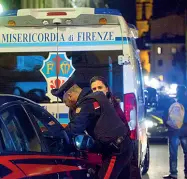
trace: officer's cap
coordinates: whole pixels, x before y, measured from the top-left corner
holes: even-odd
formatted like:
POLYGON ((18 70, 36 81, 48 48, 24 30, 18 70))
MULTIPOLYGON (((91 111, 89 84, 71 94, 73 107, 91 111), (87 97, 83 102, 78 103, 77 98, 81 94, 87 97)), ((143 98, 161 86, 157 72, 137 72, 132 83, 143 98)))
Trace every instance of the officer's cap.
POLYGON ((71 77, 58 89, 52 89, 51 92, 53 96, 54 94, 54 96, 62 98, 65 93, 73 86, 75 85, 75 84, 71 77))

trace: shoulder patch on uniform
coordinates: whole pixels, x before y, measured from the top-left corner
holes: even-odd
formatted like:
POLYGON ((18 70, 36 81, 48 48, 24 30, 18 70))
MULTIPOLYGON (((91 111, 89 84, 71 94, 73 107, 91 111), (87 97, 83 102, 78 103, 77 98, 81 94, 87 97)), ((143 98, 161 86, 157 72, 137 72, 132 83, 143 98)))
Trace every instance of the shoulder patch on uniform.
POLYGON ((76 107, 76 113, 80 113, 81 109, 79 106, 77 109, 76 107))
POLYGON ((96 109, 100 108, 100 106, 98 102, 94 102, 93 104, 95 110, 96 109))

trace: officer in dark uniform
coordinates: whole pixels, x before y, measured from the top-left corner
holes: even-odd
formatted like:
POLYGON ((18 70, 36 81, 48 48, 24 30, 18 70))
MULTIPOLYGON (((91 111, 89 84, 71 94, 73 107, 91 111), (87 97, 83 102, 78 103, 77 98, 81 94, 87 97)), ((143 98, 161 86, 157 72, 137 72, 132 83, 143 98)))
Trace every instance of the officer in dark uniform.
MULTIPOLYGON (((60 98, 71 110, 70 122, 66 128, 66 131, 72 133, 76 135, 82 134, 86 130, 88 134, 94 138, 99 147, 100 152, 103 156, 103 162, 100 170, 98 176, 99 179, 111 179, 124 178, 128 179, 129 176, 120 176, 123 169, 130 164, 130 162, 132 155, 133 148, 132 142, 130 138, 130 133, 129 129, 122 121, 118 116, 115 110, 106 97, 103 92, 99 92, 91 93, 90 89, 84 88, 82 89, 71 80, 73 79, 69 79, 60 89, 56 89, 52 90, 52 94, 60 98)), ((127 175, 129 175, 130 171, 127 175)))

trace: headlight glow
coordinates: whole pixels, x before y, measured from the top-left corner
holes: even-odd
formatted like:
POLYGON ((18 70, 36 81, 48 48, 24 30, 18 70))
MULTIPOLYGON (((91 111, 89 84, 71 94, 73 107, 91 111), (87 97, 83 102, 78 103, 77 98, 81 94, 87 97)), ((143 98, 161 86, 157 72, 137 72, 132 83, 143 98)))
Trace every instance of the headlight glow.
POLYGON ((146 120, 145 123, 146 127, 149 128, 154 128, 152 127, 157 126, 157 124, 152 121, 148 120, 146 120))

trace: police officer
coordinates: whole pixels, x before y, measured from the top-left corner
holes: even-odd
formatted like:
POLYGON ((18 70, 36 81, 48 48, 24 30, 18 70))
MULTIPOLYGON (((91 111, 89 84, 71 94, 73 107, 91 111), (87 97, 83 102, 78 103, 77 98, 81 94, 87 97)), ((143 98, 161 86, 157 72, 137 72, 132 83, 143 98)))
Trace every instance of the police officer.
MULTIPOLYGON (((165 179, 177 179, 177 172, 178 174, 177 167, 177 161, 178 147, 180 143, 183 149, 184 155, 184 170, 185 178, 187 179, 187 104, 186 91, 186 87, 182 85, 179 85, 177 88, 177 101, 181 104, 182 104, 185 110, 184 122, 182 127, 180 128, 182 129, 174 129, 168 126, 168 131, 169 147, 169 151, 170 159, 169 157, 170 170, 170 174, 163 177, 165 179)), ((171 101, 169 104, 167 111, 168 111, 170 105, 174 102, 176 101, 172 100, 171 101)), ((168 114, 164 115, 166 116, 165 120, 167 120, 168 114)))
MULTIPOLYGON (((66 129, 67 132, 70 132, 76 135, 82 134, 86 130, 88 134, 94 138, 99 147, 100 152, 103 156, 103 162, 98 175, 98 179, 116 179, 119 177, 121 177, 120 174, 125 167, 129 165, 132 155, 132 142, 130 139, 130 134, 129 130, 126 126, 118 116, 115 110, 106 97, 103 92, 99 92, 91 93, 90 89, 84 88, 82 89, 70 79, 59 89, 52 90, 52 94, 62 99, 67 106, 71 108, 71 120, 66 129)), ((128 179, 129 176, 122 176, 128 179)))

